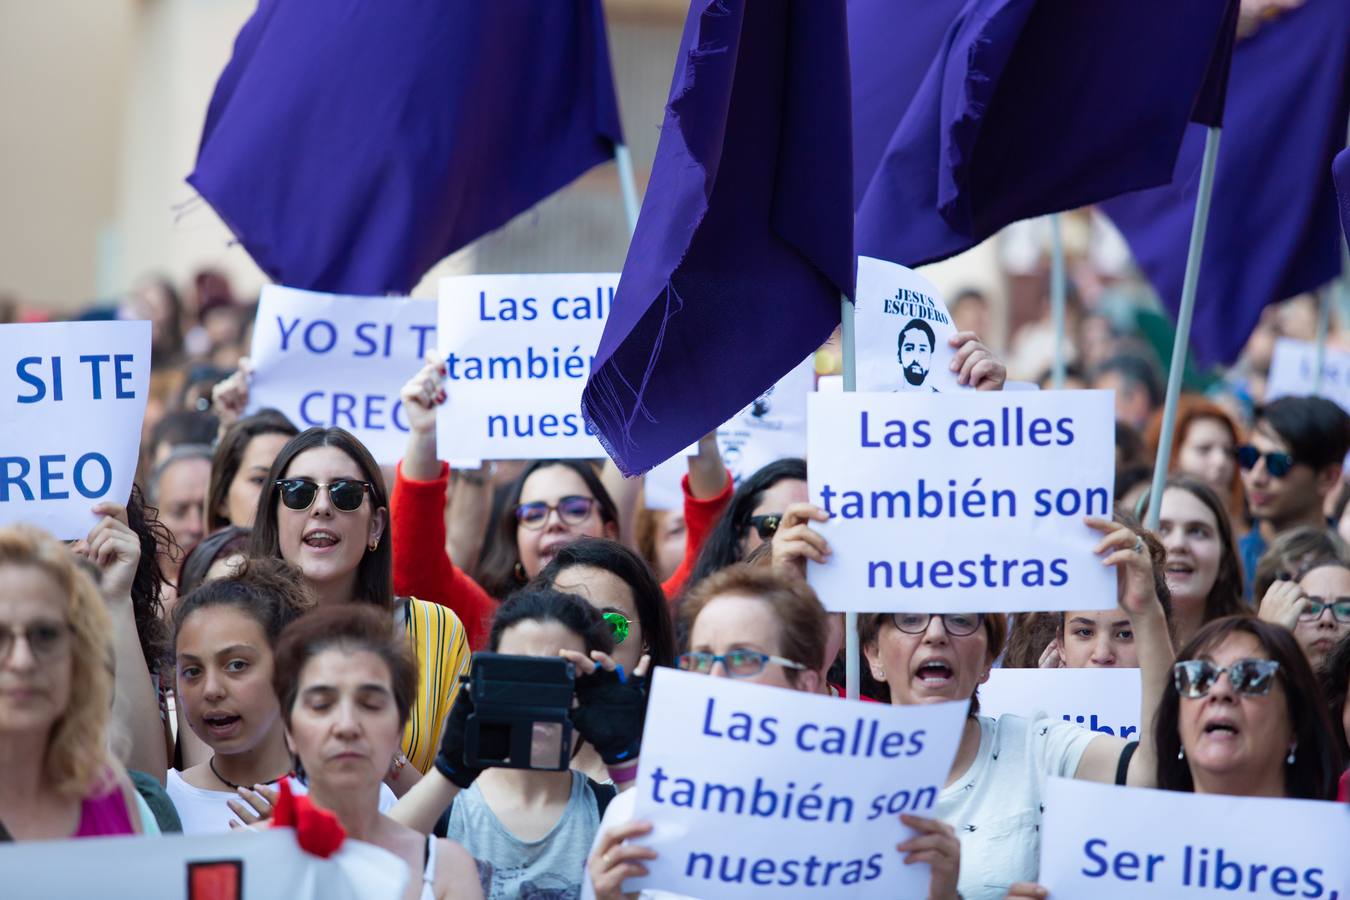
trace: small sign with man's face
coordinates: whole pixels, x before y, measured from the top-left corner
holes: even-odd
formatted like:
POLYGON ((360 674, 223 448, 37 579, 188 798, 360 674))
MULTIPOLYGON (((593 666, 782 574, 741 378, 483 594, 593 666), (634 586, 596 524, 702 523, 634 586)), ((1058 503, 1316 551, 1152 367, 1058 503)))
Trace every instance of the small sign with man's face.
POLYGON ((948 311, 936 287, 924 277, 904 266, 868 257, 859 257, 857 278, 856 329, 858 391, 906 391, 945 392, 963 389, 949 366, 955 354, 948 339, 957 332, 948 311))

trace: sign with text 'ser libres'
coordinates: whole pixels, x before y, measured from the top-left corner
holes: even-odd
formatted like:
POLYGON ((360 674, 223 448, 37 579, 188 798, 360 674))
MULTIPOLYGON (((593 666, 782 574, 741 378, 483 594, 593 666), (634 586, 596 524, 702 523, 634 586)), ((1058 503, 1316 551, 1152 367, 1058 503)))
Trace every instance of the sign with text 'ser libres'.
POLYGON ((1112 394, 1103 391, 813 394, 808 399, 809 498, 832 516, 817 526, 834 551, 825 563, 808 565, 808 577, 827 609, 838 611, 979 612, 1116 608, 1116 576, 1093 551, 1102 536, 1084 523, 1085 517, 1110 518, 1114 483, 1114 415, 1112 394))
POLYGON ((439 443, 453 442, 460 455, 486 459, 597 458, 606 454, 580 413, 580 400, 618 283, 619 273, 454 276, 441 279, 438 318, 438 349, 447 366, 445 386, 450 398, 438 421, 439 443))
POLYGON ((896 845, 914 833, 898 819, 901 812, 928 817, 951 767, 966 717, 965 702, 900 707, 852 701, 658 667, 653 682, 635 790, 634 818, 654 823, 653 832, 641 841, 656 850, 659 858, 645 862, 649 875, 624 881, 623 890, 657 889, 709 900, 778 897, 885 898, 926 896, 930 872, 927 865, 904 866, 896 845))
POLYGON ((82 538, 97 521, 90 507, 99 502, 127 503, 135 476, 150 373, 151 331, 149 321, 100 321, 0 325, 0 494, 0 525, 24 523, 41 527, 60 539, 82 538))
MULTIPOLYGON (((340 296, 268 285, 262 289, 250 353, 254 371, 250 384, 249 412, 268 407, 279 410, 301 429, 315 426, 340 427, 353 433, 381 464, 395 464, 403 455, 409 428, 399 395, 403 384, 422 367, 424 355, 436 347, 436 303, 412 298, 340 296)), ((442 456, 458 457, 452 445, 437 448, 442 456)))
POLYGON ((1003 714, 1013 714, 1032 720, 1041 712, 1098 733, 1113 735, 1128 740, 1140 740, 1141 687, 1140 672, 1138 668, 1061 668, 1029 669, 996 668, 991 670, 989 679, 979 687, 980 713, 996 719, 1003 714))
POLYGON ((1094 900, 1132 900, 1136 898, 1317 898, 1335 900, 1350 895, 1350 858, 1344 851, 1350 843, 1350 815, 1343 804, 1309 800, 1208 795, 1107 785, 1071 779, 1051 778, 1046 782, 1039 882, 1055 897, 1090 897, 1094 900))

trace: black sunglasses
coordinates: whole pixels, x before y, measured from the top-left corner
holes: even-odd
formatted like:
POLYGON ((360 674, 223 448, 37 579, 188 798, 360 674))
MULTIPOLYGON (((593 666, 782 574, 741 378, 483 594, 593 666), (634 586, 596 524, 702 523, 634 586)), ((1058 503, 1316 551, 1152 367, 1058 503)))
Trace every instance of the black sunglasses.
POLYGON ((372 485, 368 482, 356 480, 337 480, 326 483, 321 483, 305 478, 291 478, 276 481, 282 503, 289 509, 300 511, 309 509, 314 502, 320 488, 326 488, 332 505, 340 511, 348 512, 357 510, 361 505, 366 492, 372 490, 372 485))
POLYGON ((1262 453, 1254 446, 1248 444, 1237 447, 1234 452, 1239 466, 1244 470, 1250 470, 1256 466, 1257 462, 1264 458, 1266 463, 1266 469, 1272 477, 1280 478, 1286 476, 1291 470, 1295 464, 1294 458, 1289 454, 1281 452, 1262 453))
POLYGON ((753 527, 761 540, 767 541, 773 538, 782 520, 782 514, 766 514, 750 517, 748 525, 753 527))

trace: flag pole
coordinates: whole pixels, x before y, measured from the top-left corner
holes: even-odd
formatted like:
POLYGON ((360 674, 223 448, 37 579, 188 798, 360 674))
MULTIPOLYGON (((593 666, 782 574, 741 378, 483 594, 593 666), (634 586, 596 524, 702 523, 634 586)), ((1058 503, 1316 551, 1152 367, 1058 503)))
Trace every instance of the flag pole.
MULTIPOLYGON (((843 389, 847 392, 856 391, 856 358, 855 313, 854 305, 847 296, 841 295, 841 341, 843 389)), ((860 651, 858 629, 858 613, 852 610, 845 612, 845 690, 847 699, 858 699, 860 686, 860 651)))
POLYGON ((1313 396, 1320 395, 1322 391, 1322 385, 1325 368, 1325 357, 1331 309, 1338 286, 1334 283, 1317 292, 1318 314, 1315 342, 1315 358, 1313 396))
POLYGON ((1051 239, 1051 271, 1050 294, 1054 336, 1052 375, 1052 389, 1063 390, 1065 381, 1065 351, 1064 346, 1065 336, 1066 292, 1067 288, 1064 251, 1062 237, 1060 215, 1056 213, 1050 216, 1051 239))
POLYGON ((1207 130, 1193 221, 1189 244, 1166 393, 1162 426, 1151 486, 1146 526, 1151 531, 1157 531, 1161 514, 1161 498, 1167 477, 1182 378, 1184 373, 1190 333, 1212 196, 1221 132, 1221 127, 1210 126, 1207 130))
POLYGON ((623 205, 630 238, 634 234, 638 217, 639 203, 631 154, 626 144, 617 142, 614 146, 614 156, 618 172, 623 205))

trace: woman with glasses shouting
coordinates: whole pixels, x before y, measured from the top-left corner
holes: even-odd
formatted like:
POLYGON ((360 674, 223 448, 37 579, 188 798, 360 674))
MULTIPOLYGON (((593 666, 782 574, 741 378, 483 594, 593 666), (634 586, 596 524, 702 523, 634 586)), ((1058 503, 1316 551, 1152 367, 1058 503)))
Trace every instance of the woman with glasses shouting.
POLYGON ((0 840, 43 840, 141 833, 146 828, 158 833, 148 809, 142 806, 125 770, 108 753, 107 742, 113 695, 111 620, 98 589, 64 545, 35 528, 0 528, 0 758, 0 840))
MULTIPOLYGON (((1090 517, 1085 523, 1103 536, 1096 549, 1103 565, 1117 568, 1118 604, 1131 625, 1142 679, 1141 734, 1137 744, 1043 716, 1030 720, 1010 714, 994 719, 979 715, 977 687, 986 680, 1007 639, 1007 618, 1002 614, 954 613, 905 613, 860 615, 859 635, 872 677, 887 686, 892 703, 901 705, 969 700, 972 706, 952 769, 935 807, 936 816, 956 829, 966 862, 960 876, 960 894, 965 898, 1002 898, 1011 885, 1035 879, 1039 857, 1039 827, 1045 778, 1057 776, 1148 786, 1154 782, 1155 770, 1149 728, 1173 659, 1166 614, 1159 598, 1155 565, 1145 540, 1125 525, 1090 517)), ((804 503, 788 509, 775 539, 774 556, 781 563, 826 560, 832 552, 827 540, 809 524, 829 519, 825 510, 804 503)))
MULTIPOLYGON (((688 651, 680 656, 677 663, 683 670, 790 690, 818 692, 826 653, 828 619, 815 594, 802 580, 764 567, 733 565, 699 582, 682 601, 680 612, 688 630, 688 651)), ((619 795, 606 812, 599 835, 591 851, 583 897, 610 900, 631 896, 623 891, 624 880, 648 874, 643 861, 656 858, 656 850, 628 840, 651 833, 651 822, 633 820, 634 798, 631 792, 619 795)), ((937 820, 906 815, 901 819, 918 833, 898 847, 906 864, 927 863, 932 866, 931 900, 955 899, 961 847, 952 828, 937 820)), ((663 892, 653 896, 673 897, 663 892)))
POLYGON ((431 767, 440 733, 470 657, 464 626, 452 610, 422 600, 394 596, 388 501, 381 472, 365 446, 342 428, 313 428, 306 430, 286 443, 273 463, 258 508, 251 538, 250 557, 280 557, 299 570, 320 607, 356 602, 389 611, 395 631, 405 635, 418 663, 418 685, 399 755, 390 760, 388 785, 400 795, 431 767))

